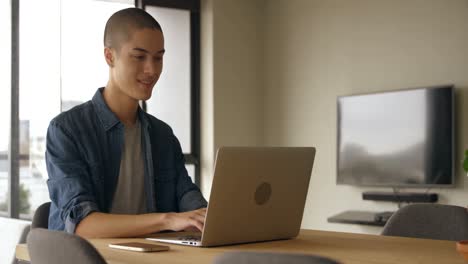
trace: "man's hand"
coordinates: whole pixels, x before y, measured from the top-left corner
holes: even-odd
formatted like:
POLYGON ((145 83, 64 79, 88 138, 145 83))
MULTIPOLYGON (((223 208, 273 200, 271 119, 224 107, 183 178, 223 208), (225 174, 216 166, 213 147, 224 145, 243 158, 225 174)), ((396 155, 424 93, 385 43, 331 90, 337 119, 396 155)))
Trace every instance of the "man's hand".
POLYGON ((204 225, 206 212, 206 208, 202 208, 197 210, 187 212, 179 213, 168 213, 167 215, 166 224, 169 230, 175 231, 192 230, 197 230, 202 231, 204 225))
POLYGON ((202 208, 197 210, 181 213, 153 213, 137 215, 109 214, 98 212, 93 212, 84 218, 78 225, 76 229, 76 234, 88 238, 100 238, 123 237, 136 237, 165 230, 182 231, 192 231, 203 230, 206 212, 206 208, 202 208))

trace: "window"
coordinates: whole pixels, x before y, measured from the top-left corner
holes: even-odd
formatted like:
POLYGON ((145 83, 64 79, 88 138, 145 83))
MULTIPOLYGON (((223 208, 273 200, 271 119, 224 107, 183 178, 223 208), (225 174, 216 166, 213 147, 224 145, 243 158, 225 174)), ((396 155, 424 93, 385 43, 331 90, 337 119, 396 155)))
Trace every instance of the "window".
POLYGON ((198 14, 199 1, 174 1, 170 2, 157 1, 145 1, 144 9, 154 17, 161 25, 164 34, 165 44, 164 66, 162 74, 153 92, 153 96, 146 103, 147 112, 168 123, 181 143, 182 150, 186 158, 186 168, 194 183, 199 184, 199 122, 199 102, 198 98, 199 90, 199 33, 198 14))
POLYGON ((43 203, 49 200, 48 191, 46 181, 48 177, 45 162, 45 139, 48 125, 51 119, 60 112, 60 0, 50 0, 46 6, 42 1, 29 0, 22 0, 20 8, 20 41, 19 110, 19 140, 20 144, 19 159, 19 176, 20 180, 19 191, 19 211, 21 218, 32 219, 33 210, 43 203))
POLYGON ((81 0, 79 1, 62 1, 61 14, 61 22, 62 28, 61 33, 62 53, 61 57, 62 85, 61 111, 65 111, 77 105, 90 100, 98 88, 105 86, 108 78, 108 67, 104 58, 104 49, 103 38, 105 25, 109 17, 118 10, 134 6, 133 5, 124 3, 92 0, 81 0), (86 19, 83 19, 83 14, 86 14, 86 19))
POLYGON ((0 39, 0 57, 5 59, 0 60, 0 85, 1 89, 0 104, 0 130, 0 214, 8 212, 8 186, 9 182, 8 163, 9 136, 10 132, 10 123, 11 93, 10 95, 11 87, 11 55, 11 7, 9 1, 0 1, 0 30, 1 34, 0 39))
POLYGON ((185 4, 200 1, 170 1, 170 5, 176 4, 177 9, 166 6, 154 7, 156 1, 110 0, 83 0, 79 1, 51 0, 46 3, 33 0, 21 0, 21 5, 16 1, 0 1, 0 58, 10 58, 0 60, 0 86, 8 89, 0 89, 0 174, 0 216, 20 217, 31 220, 36 208, 43 203, 49 201, 49 196, 46 182, 48 177, 45 160, 46 134, 50 120, 61 112, 91 99, 97 88, 105 86, 108 78, 108 70, 103 53, 103 36, 105 24, 110 15, 118 10, 132 6, 137 1, 141 8, 148 3, 147 10, 160 17, 160 21, 167 30, 166 38, 171 47, 166 56, 165 74, 156 87, 154 100, 143 104, 144 109, 166 121, 172 126, 181 143, 187 161, 186 168, 197 184, 199 147, 198 89, 199 77, 198 70, 199 52, 198 15, 194 14, 193 7, 185 8, 185 4), (10 172, 10 151, 13 165, 10 172), (9 201, 12 201, 12 207, 8 208, 9 201), (9 192, 10 185, 15 187, 9 192))
POLYGON ((90 99, 98 87, 104 86, 108 75, 107 67, 104 60, 102 39, 105 23, 111 14, 120 9, 132 6, 120 3, 104 2, 91 0, 83 1, 66 1, 54 0, 45 5, 41 1, 29 0, 23 0, 20 9, 20 109, 20 174, 19 197, 19 211, 22 218, 31 219, 35 208, 50 199, 46 182, 48 177, 45 160, 46 134, 50 120, 61 112, 90 99), (81 19, 83 13, 87 13, 86 20, 81 19), (42 67, 46 61, 48 67, 42 67))
POLYGON ((191 153, 191 131, 190 112, 191 108, 190 57, 190 12, 186 10, 181 10, 156 7, 147 7, 146 11, 156 18, 161 25, 164 33, 165 51, 163 72, 158 82, 155 87, 152 98, 147 101, 147 111, 169 124, 180 141, 183 152, 187 153, 191 153))
POLYGON ((186 164, 186 166, 185 166, 187 170, 189 176, 191 176, 193 182, 195 182, 194 175, 196 175, 196 166, 192 164, 186 164))

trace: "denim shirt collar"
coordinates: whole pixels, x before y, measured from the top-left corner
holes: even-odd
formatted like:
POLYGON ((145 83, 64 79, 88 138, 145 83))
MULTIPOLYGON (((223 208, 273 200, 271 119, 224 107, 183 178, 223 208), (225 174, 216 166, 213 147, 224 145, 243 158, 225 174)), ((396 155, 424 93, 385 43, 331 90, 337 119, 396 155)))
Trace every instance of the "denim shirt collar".
POLYGON ((95 107, 97 114, 97 115, 103 126, 106 131, 110 129, 116 125, 120 123, 120 121, 114 113, 110 110, 108 106, 104 100, 102 93, 104 91, 104 87, 100 87, 96 92, 92 99, 92 102, 95 107))
MULTIPOLYGON (((102 87, 97 90, 92 99, 92 102, 95 107, 98 117, 102 124, 105 130, 107 131, 112 128, 118 124, 121 124, 121 122, 118 118, 110 109, 104 100, 102 93, 104 91, 104 87, 102 87)), ((149 126, 149 122, 147 122, 146 117, 143 110, 138 106, 138 117, 143 127, 148 128, 149 126)))

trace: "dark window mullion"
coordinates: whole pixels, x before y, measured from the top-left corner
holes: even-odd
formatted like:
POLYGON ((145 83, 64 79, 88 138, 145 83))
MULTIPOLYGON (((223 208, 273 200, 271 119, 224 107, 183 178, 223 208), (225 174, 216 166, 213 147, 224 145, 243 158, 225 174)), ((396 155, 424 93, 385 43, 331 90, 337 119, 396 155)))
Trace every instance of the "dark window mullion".
POLYGON ((197 166, 199 165, 199 159, 196 155, 190 154, 184 154, 185 164, 189 164, 197 166))
POLYGON ((144 7, 143 0, 135 0, 134 3, 135 7, 142 9, 144 9, 144 7))
POLYGON ((20 157, 19 148, 19 88, 19 10, 20 0, 12 0, 11 5, 11 58, 11 103, 10 130, 9 155, 8 154, 9 161, 9 180, 8 215, 12 218, 19 218, 19 155, 20 157))
POLYGON ((143 7, 148 6, 155 6, 169 8, 181 9, 195 11, 199 11, 200 7, 200 0, 135 0, 137 3, 137 1, 141 1, 143 7))
MULTIPOLYGON (((200 65, 200 12, 197 10, 191 10, 190 15, 191 53, 191 109, 191 119, 192 123, 191 127, 192 131, 191 135, 192 139, 192 153, 196 161, 194 180, 199 187, 201 182, 200 171, 200 162, 199 157, 201 157, 200 152, 200 140, 201 136, 200 131, 200 65)), ((199 8, 199 0, 198 3, 199 8)))

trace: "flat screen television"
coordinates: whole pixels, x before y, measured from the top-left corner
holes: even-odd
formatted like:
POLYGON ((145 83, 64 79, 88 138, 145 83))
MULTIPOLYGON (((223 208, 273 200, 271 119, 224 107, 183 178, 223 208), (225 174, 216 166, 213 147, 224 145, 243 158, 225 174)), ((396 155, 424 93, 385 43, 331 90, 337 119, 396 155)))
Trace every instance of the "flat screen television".
POLYGON ((400 187, 454 187, 454 88, 451 84, 443 86, 419 88, 338 97, 337 102, 337 184, 365 186, 400 187))

